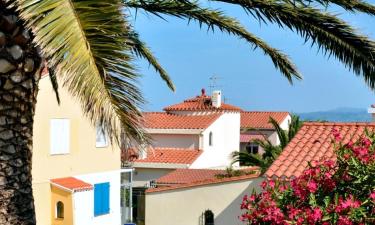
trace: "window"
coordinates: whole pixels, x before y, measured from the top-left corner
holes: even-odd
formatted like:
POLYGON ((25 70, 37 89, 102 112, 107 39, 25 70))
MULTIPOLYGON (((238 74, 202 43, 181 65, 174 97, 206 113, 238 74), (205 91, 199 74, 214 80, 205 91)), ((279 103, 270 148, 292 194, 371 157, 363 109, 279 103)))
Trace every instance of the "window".
POLYGON ((56 205, 56 218, 59 219, 63 219, 64 217, 64 206, 63 202, 59 201, 58 201, 56 205))
POLYGON ((204 225, 214 225, 214 215, 212 211, 210 210, 206 210, 204 213, 204 225))
POLYGON ((213 144, 213 134, 211 131, 209 134, 209 146, 212 146, 213 144))
POLYGON ((96 128, 96 147, 106 147, 108 146, 107 135, 103 127, 104 126, 97 125, 96 128))
POLYGON ((110 209, 110 185, 107 181, 107 183, 103 183, 95 184, 94 187, 94 216, 98 216, 106 214, 108 214, 110 209))
POLYGON ((61 154, 65 154, 69 153, 70 141, 70 123, 69 119, 51 119, 50 122, 50 154, 53 155, 61 154))
POLYGON ((259 150, 259 146, 257 144, 253 143, 249 143, 246 147, 247 152, 250 153, 254 154, 258 154, 259 150))

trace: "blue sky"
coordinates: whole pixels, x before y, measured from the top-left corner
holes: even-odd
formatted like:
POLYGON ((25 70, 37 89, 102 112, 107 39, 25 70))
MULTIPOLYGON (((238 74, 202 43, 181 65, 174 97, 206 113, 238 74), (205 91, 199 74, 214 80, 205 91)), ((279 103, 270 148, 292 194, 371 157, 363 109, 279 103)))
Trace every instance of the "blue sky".
MULTIPOLYGON (((164 106, 176 103, 199 94, 202 87, 209 90, 210 82, 209 78, 214 75, 219 77, 217 84, 222 91, 227 103, 235 105, 247 110, 284 110, 294 112, 305 112, 325 110, 341 107, 348 107, 365 108, 375 102, 374 91, 369 90, 361 77, 357 77, 334 58, 329 59, 318 52, 316 47, 311 48, 309 44, 304 44, 304 40, 297 35, 288 30, 283 30, 273 25, 260 24, 251 17, 246 15, 241 8, 219 4, 221 5, 210 5, 215 8, 220 8, 241 21, 249 30, 265 40, 274 47, 279 49, 288 54, 297 66, 305 78, 301 81, 296 81, 292 87, 279 71, 275 69, 270 59, 259 50, 254 51, 246 42, 238 38, 219 31, 207 31, 206 26, 201 29, 197 23, 191 22, 169 17, 167 22, 157 17, 138 12, 136 19, 133 13, 134 25, 142 38, 150 46, 160 62, 170 74, 177 88, 176 92, 171 92, 151 67, 143 60, 137 61, 138 69, 143 76, 140 80, 140 87, 147 101, 144 110, 149 111, 161 111, 164 106)), ((375 18, 362 14, 346 14, 336 7, 333 12, 338 14, 365 34, 375 39, 375 18)))

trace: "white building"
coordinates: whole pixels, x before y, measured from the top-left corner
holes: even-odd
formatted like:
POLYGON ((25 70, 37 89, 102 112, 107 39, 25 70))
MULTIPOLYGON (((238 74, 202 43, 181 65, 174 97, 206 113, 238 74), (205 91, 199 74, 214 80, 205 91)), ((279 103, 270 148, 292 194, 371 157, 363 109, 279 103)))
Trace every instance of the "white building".
MULTIPOLYGON (((156 224, 155 215, 159 214, 154 205, 162 198, 164 203, 173 208, 174 200, 177 204, 185 194, 196 192, 193 190, 202 190, 207 193, 207 198, 214 194, 212 184, 202 180, 205 185, 190 189, 173 187, 174 191, 157 188, 146 190, 155 185, 160 186, 160 179, 170 175, 174 177, 174 173, 183 170, 187 174, 193 174, 197 171, 202 170, 209 174, 216 171, 222 170, 231 165, 231 154, 235 151, 247 151, 255 153, 262 153, 261 149, 251 141, 258 139, 267 139, 276 144, 280 143, 276 134, 269 121, 270 117, 274 118, 282 128, 286 129, 291 118, 288 112, 246 112, 238 107, 221 102, 221 91, 214 91, 212 96, 208 96, 202 88, 202 93, 196 97, 185 100, 181 103, 175 104, 164 108, 164 112, 144 112, 144 128, 152 139, 151 144, 145 147, 141 146, 123 153, 123 161, 131 162, 131 166, 135 168, 134 177, 135 194, 134 201, 137 205, 135 216, 137 224, 144 224, 151 225, 156 224)), ((220 192, 225 195, 228 201, 218 203, 214 201, 208 202, 202 206, 213 208, 216 214, 222 210, 232 213, 237 202, 240 194, 236 189, 224 194, 226 188, 238 185, 242 189, 247 191, 255 187, 254 177, 250 176, 240 181, 234 181, 230 184, 221 180, 214 182, 220 192), (230 201, 235 202, 230 206, 228 205, 230 201), (218 207, 213 207, 216 203, 218 207)), ((187 223, 197 219, 197 215, 193 215, 183 222, 187 223)), ((169 218, 166 216, 158 220, 162 225, 169 218)), ((199 200, 200 196, 195 199, 191 199, 192 203, 199 200)), ((216 220, 221 223, 225 224, 226 220, 216 220)), ((188 186, 196 186, 191 181, 188 186)), ((199 212, 204 209, 196 208, 199 212)), ((177 220, 171 220, 172 224, 177 220)))

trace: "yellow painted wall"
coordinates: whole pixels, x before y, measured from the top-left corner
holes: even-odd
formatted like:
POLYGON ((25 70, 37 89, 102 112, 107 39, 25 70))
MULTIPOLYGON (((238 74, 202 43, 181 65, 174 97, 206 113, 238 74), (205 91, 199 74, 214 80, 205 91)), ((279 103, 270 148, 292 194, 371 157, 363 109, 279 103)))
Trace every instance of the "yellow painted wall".
POLYGON ((51 218, 51 225, 73 225, 73 210, 72 193, 63 190, 55 187, 51 186, 51 207, 51 214, 50 212, 51 218), (56 218, 56 205, 60 200, 64 205, 64 219, 60 219, 56 218))
POLYGON ((61 102, 59 107, 48 76, 40 80, 39 88, 40 88, 37 100, 37 104, 34 122, 33 147, 33 168, 32 172, 33 180, 33 190, 35 202, 37 223, 39 225, 50 225, 51 218, 50 217, 51 206, 45 202, 50 203, 49 190, 49 179, 85 174, 117 170, 121 168, 120 148, 116 146, 110 146, 103 148, 96 148, 96 130, 89 120, 84 117, 80 105, 65 89, 60 87, 59 91, 61 102), (70 153, 65 155, 50 155, 50 119, 55 119, 57 118, 65 118, 70 119, 70 153))

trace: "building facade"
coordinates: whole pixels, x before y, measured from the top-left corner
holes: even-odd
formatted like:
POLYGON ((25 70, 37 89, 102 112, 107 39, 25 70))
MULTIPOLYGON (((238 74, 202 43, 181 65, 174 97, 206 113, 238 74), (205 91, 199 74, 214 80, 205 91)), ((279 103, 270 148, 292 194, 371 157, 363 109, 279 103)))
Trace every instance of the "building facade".
POLYGON ((33 149, 33 191, 35 202, 37 225, 100 225, 104 224, 111 225, 121 225, 120 189, 121 183, 121 159, 119 147, 111 144, 102 128, 98 126, 93 126, 89 120, 85 118, 79 103, 63 88, 58 89, 61 102, 60 106, 54 98, 55 94, 50 83, 48 76, 44 76, 40 82, 34 124, 33 149))

